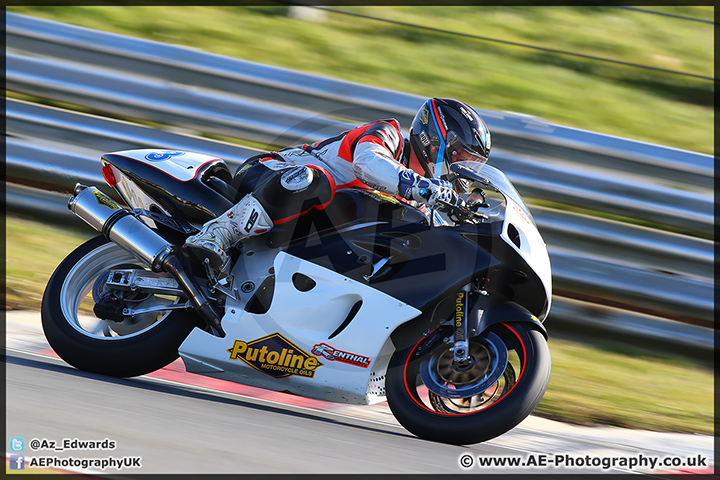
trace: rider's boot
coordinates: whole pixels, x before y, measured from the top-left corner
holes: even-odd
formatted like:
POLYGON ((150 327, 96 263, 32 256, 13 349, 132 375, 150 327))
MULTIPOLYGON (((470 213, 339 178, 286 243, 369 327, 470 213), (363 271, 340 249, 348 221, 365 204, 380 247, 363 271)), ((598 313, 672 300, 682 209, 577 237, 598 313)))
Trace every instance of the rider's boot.
POLYGON ((199 233, 187 238, 183 248, 199 261, 209 260, 210 264, 214 271, 226 271, 231 258, 227 254, 228 249, 238 241, 265 233, 273 227, 272 221, 261 204, 252 194, 248 194, 226 212, 216 218, 205 223, 199 233))

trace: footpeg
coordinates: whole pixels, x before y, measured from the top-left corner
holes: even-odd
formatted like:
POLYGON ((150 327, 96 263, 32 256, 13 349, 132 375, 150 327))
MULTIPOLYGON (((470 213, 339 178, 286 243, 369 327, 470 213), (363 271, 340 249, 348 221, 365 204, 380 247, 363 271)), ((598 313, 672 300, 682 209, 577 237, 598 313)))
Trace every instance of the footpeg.
POLYGON ((236 294, 237 290, 232 288, 233 280, 234 282, 233 276, 229 274, 231 262, 229 261, 224 265, 220 272, 220 280, 216 275, 209 260, 205 259, 203 262, 209 282, 209 290, 212 292, 219 291, 229 297, 237 301, 238 299, 236 294))

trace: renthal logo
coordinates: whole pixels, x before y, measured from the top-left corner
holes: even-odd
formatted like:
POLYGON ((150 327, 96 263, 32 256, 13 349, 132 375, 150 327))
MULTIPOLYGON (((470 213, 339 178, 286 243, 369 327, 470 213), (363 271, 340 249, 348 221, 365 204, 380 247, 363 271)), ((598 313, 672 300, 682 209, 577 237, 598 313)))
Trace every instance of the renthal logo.
POLYGON ((311 351, 315 356, 322 356, 327 359, 333 361, 337 361, 365 368, 369 366, 371 362, 369 358, 361 355, 354 354, 336 349, 324 343, 314 345, 311 351))
POLYGON ((229 359, 242 361, 251 367, 275 378, 284 378, 294 375, 313 378, 317 368, 323 365, 316 357, 312 356, 277 332, 249 342, 236 340, 231 348, 225 350, 230 354, 229 359))

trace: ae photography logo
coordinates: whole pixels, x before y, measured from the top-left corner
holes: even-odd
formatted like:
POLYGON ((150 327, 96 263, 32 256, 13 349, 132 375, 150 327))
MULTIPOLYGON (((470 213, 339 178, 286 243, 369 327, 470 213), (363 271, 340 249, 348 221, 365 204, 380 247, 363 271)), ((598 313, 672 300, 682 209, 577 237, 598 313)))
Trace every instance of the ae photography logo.
MULTIPOLYGON (((74 455, 62 457, 55 455, 48 455, 40 454, 31 456, 19 453, 8 455, 8 470, 24 470, 33 468, 86 469, 94 469, 101 470, 112 469, 117 470, 142 468, 142 456, 118 456, 88 457, 74 455)), ((75 438, 64 438, 59 440, 44 438, 34 438, 26 443, 24 437, 10 437, 9 442, 9 451, 14 452, 22 452, 27 448, 34 452, 68 452, 97 451, 105 451, 116 450, 117 442, 109 438, 88 440, 75 438)))
POLYGON ((699 455, 684 457, 670 455, 666 456, 651 456, 642 454, 627 456, 602 456, 559 454, 555 455, 545 454, 532 454, 525 457, 520 455, 500 456, 483 456, 464 454, 459 458, 459 465, 465 469, 476 468, 532 468, 577 469, 602 470, 606 471, 611 469, 637 471, 650 471, 658 469, 697 468, 708 468, 708 460, 706 456, 699 455))

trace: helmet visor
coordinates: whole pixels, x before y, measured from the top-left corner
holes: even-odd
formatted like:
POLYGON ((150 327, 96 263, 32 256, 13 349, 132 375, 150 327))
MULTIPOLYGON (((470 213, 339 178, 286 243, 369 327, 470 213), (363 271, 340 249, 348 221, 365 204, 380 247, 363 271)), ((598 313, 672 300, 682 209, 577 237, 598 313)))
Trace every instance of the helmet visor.
MULTIPOLYGON (((452 163, 460 161, 474 161, 483 164, 487 163, 487 157, 483 156, 475 149, 465 143, 453 130, 447 132, 446 141, 444 147, 444 151, 441 175, 446 175, 450 172, 449 167, 452 163)), ((436 173, 438 165, 436 165, 436 173)))
POLYGON ((446 154, 453 162, 461 160, 457 158, 452 160, 453 151, 457 154, 465 153, 464 159, 468 161, 472 161, 487 162, 487 157, 478 149, 465 143, 454 131, 450 130, 447 134, 446 147, 446 154))

